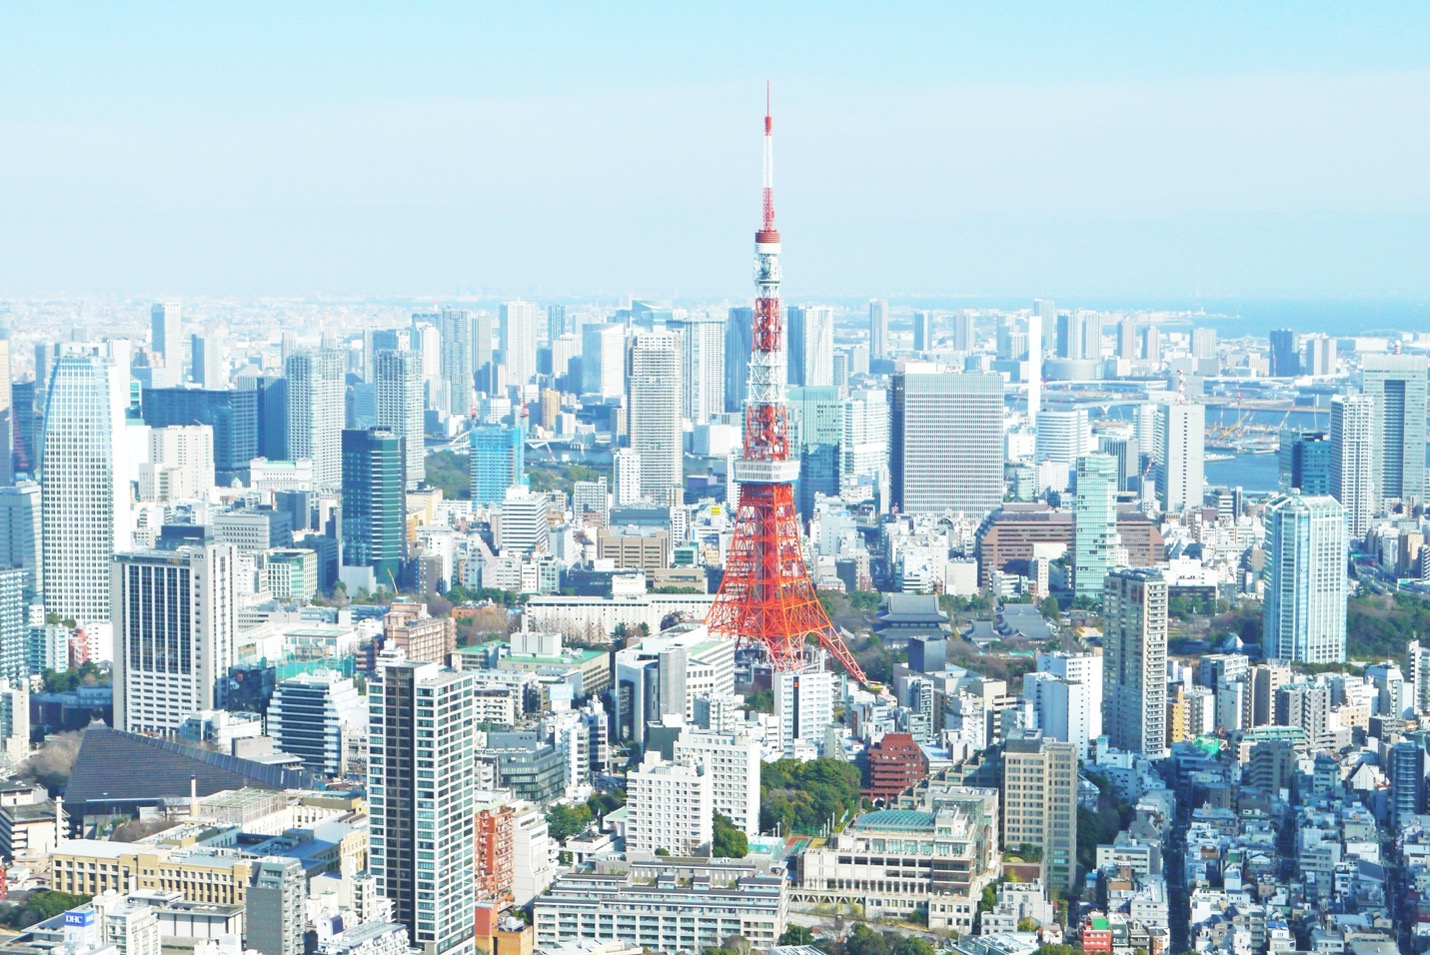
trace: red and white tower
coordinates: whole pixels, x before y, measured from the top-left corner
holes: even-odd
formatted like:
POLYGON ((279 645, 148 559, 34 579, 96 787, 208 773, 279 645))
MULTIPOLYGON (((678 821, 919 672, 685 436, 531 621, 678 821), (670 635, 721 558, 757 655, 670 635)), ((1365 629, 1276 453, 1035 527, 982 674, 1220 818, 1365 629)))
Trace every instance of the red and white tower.
POLYGON ((763 645, 775 672, 796 672, 806 667, 806 642, 816 640, 859 682, 867 682, 862 670, 839 638, 817 596, 806 567, 792 486, 799 473, 799 460, 790 458, 786 388, 787 363, 780 306, 780 235, 774 224, 772 126, 767 93, 764 139, 762 225, 755 238, 755 304, 742 455, 733 465, 740 495, 723 581, 705 623, 712 634, 733 635, 741 642, 763 645))

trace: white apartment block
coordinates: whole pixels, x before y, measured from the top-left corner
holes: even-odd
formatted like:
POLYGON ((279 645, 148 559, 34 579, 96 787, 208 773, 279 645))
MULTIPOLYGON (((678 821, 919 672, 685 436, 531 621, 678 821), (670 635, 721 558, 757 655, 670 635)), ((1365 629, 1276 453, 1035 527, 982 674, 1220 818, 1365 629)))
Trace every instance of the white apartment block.
POLYGON ((703 765, 711 781, 713 808, 731 819, 735 825, 749 836, 758 835, 761 743, 748 735, 713 732, 694 727, 686 727, 675 744, 674 757, 676 762, 703 765))
POLYGON ((661 848, 673 856, 696 856, 708 853, 713 837, 713 802, 712 779, 705 767, 694 762, 662 761, 658 752, 648 751, 639 770, 628 775, 627 802, 628 811, 626 845, 628 854, 652 855, 661 848))

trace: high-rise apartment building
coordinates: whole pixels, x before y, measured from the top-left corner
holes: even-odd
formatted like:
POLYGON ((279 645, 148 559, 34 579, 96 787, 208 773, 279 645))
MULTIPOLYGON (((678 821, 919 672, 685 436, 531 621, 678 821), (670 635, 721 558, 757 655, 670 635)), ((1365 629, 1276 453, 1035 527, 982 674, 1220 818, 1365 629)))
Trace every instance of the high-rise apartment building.
POLYGON ((1077 745, 1055 741, 1035 731, 1015 731, 1008 739, 1004 751, 1003 800, 1003 848, 1036 847, 1042 851, 1043 873, 1050 895, 1071 890, 1077 868, 1077 824, 1078 756, 1077 745))
POLYGON ((952 315, 952 347, 956 352, 967 353, 974 352, 976 345, 976 322, 977 314, 971 310, 957 310, 952 315))
POLYGON ((759 835, 761 749, 758 740, 742 733, 723 733, 691 726, 682 731, 674 746, 674 759, 678 763, 703 767, 710 781, 713 809, 731 819, 737 828, 751 836, 759 835))
POLYGON ((884 358, 888 351, 888 305, 886 301, 878 299, 871 299, 869 303, 869 348, 871 360, 884 358))
POLYGON ((156 354, 162 361, 156 364, 151 356, 151 365, 160 365, 181 372, 184 360, 182 335, 181 304, 177 301, 167 301, 154 304, 151 308, 151 354, 156 354))
POLYGON ((369 738, 368 788, 370 823, 370 870, 378 877, 378 893, 394 901, 394 920, 406 925, 413 944, 428 953, 447 953, 466 941, 473 933, 475 870, 475 730, 473 697, 475 674, 383 655, 369 690, 369 738))
POLYGON ((290 355, 285 366, 288 401, 288 447, 292 459, 311 459, 314 487, 321 492, 336 492, 342 485, 342 436, 345 420, 345 356, 341 350, 322 348, 290 355))
POLYGON ((1051 301, 1035 300, 1033 313, 1029 318, 1027 330, 1026 358, 1027 404, 1029 426, 1036 429, 1041 414, 1042 404, 1042 367, 1044 351, 1044 337, 1054 322, 1055 308, 1051 301))
POLYGON ((391 431, 403 445, 407 488, 412 489, 422 485, 425 479, 425 451, 421 364, 421 358, 414 350, 381 350, 375 356, 376 426, 391 431))
POLYGON ((625 394, 625 350, 626 334, 624 325, 613 323, 587 324, 582 331, 581 371, 582 375, 581 391, 606 397, 619 397, 625 394))
POLYGON ((0 489, 0 568, 23 570, 24 576, 23 596, 26 604, 37 601, 43 587, 42 492, 40 484, 32 481, 23 481, 15 485, 0 489))
POLYGON ((252 881, 245 898, 245 938, 247 947, 261 955, 300 955, 304 953, 304 933, 307 922, 307 880, 302 860, 291 857, 269 856, 257 859, 253 864, 252 881))
POLYGON ((500 306, 499 331, 502 361, 507 370, 508 382, 518 387, 531 381, 536 375, 536 338, 539 321, 539 311, 535 304, 522 301, 510 301, 500 306))
POLYGON ((346 568, 364 568, 370 571, 371 581, 369 588, 376 586, 395 591, 406 555, 406 500, 402 443, 391 431, 376 428, 367 430, 344 430, 341 435, 342 495, 342 566, 346 568))
POLYGON ((1106 576, 1115 563, 1118 544, 1116 494, 1118 487, 1117 464, 1113 457, 1101 453, 1078 457, 1075 470, 1076 482, 1074 516, 1073 557, 1073 588, 1076 596, 1094 601, 1101 601, 1106 576))
POLYGON ((1205 408, 1199 404, 1175 402, 1158 405, 1156 416, 1156 443, 1157 493, 1160 506, 1167 513, 1179 513, 1202 508, 1205 479, 1204 468, 1205 408))
POLYGON ((1210 359, 1216 357, 1218 346, 1217 332, 1214 328, 1202 327, 1192 328, 1190 335, 1190 350, 1193 356, 1199 359, 1210 359))
POLYGON ((787 307, 788 367, 789 382, 791 386, 813 387, 833 385, 834 327, 834 307, 809 305, 787 307))
POLYGON ((827 729, 834 723, 834 710, 841 680, 837 674, 824 670, 811 670, 803 672, 782 672, 772 674, 774 714, 779 724, 780 745, 784 757, 794 757, 797 743, 821 746, 827 729))
POLYGON ((924 371, 925 364, 910 364, 894 375, 891 406, 891 493, 893 505, 907 514, 956 510, 981 515, 999 506, 1004 490, 1003 379, 996 374, 924 371))
POLYGON ((1372 354, 1363 358, 1364 393, 1375 400, 1375 439, 1380 478, 1380 494, 1384 499, 1406 502, 1424 500, 1426 492, 1427 388, 1427 358, 1422 354, 1372 354))
POLYGON ((484 345, 484 360, 490 361, 491 345, 489 324, 485 343, 481 341, 472 314, 466 310, 443 309, 438 314, 427 314, 422 317, 431 321, 438 331, 440 383, 435 404, 437 408, 459 418, 470 415, 475 406, 475 390, 476 374, 481 370, 483 359, 477 355, 484 345))
POLYGON ((152 735, 172 735, 193 713, 224 707, 229 667, 234 664, 237 626, 236 601, 237 549, 231 545, 210 543, 202 546, 187 546, 171 551, 122 552, 113 557, 111 591, 113 599, 115 722, 118 729, 152 735))
POLYGON ((683 450, 681 421, 680 336, 668 331, 636 333, 631 349, 629 368, 629 424, 630 448, 639 453, 641 465, 641 488, 643 496, 659 501, 669 487, 683 485, 683 450))
POLYGON ((1381 472, 1376 455, 1376 404, 1373 397, 1362 394, 1333 398, 1331 406, 1331 494, 1345 511, 1348 536, 1353 540, 1362 540, 1380 506, 1381 498, 1380 488, 1381 472))
POLYGON ((682 415, 693 424, 705 423, 724 410, 725 319, 704 314, 695 314, 684 318, 669 321, 666 328, 680 335, 682 395, 682 415))
POLYGON ((42 538, 48 560, 42 570, 46 612, 83 623, 110 619, 110 566, 113 555, 132 546, 132 498, 128 481, 132 456, 125 432, 125 413, 130 401, 129 342, 113 341, 106 344, 68 344, 54 364, 46 406, 42 451, 41 514, 42 538))
POLYGON ((640 455, 634 449, 617 449, 613 454, 612 481, 612 496, 614 504, 618 508, 639 502, 643 499, 641 478, 642 474, 640 455))
POLYGON ((1118 321, 1116 329, 1116 355, 1119 359, 1132 360, 1139 358, 1137 317, 1133 315, 1124 315, 1118 321))
POLYGON ((1297 662, 1328 663, 1344 661, 1346 650, 1347 529, 1345 511, 1333 497, 1292 494, 1275 499, 1267 506, 1266 583, 1263 610, 1263 643, 1269 657, 1297 662))
POLYGON ((1168 583, 1156 569, 1122 569, 1108 574, 1104 589, 1104 706, 1103 729, 1113 747, 1154 757, 1165 755, 1167 748, 1167 715, 1168 583))
POLYGON ((470 446, 471 495, 474 505, 493 505, 503 501, 508 488, 525 484, 524 455, 524 432, 519 425, 510 427, 495 424, 484 423, 472 426, 469 438, 470 446))
POLYGON ((932 311, 915 311, 913 321, 913 347, 916 352, 923 353, 932 352, 937 314, 932 311))
POLYGON ((1040 653, 1036 661, 1036 670, 1089 688, 1088 700, 1091 706, 1088 718, 1088 737, 1093 740, 1102 736, 1103 732, 1101 705, 1104 699, 1102 656, 1086 652, 1053 651, 1040 653))
POLYGON ((627 775, 627 851, 632 854, 651 855, 662 849, 667 856, 708 856, 713 836, 713 798, 711 778, 700 761, 663 761, 659 752, 648 751, 639 769, 627 775))

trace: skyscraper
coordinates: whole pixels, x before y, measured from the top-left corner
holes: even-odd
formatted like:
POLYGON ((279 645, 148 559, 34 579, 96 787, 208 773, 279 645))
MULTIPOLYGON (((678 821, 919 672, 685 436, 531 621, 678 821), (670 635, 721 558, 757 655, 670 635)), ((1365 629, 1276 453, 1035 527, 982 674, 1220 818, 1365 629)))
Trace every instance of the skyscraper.
POLYGON ((30 481, 24 481, 13 486, 0 489, 0 568, 22 569, 25 573, 24 602, 29 603, 38 599, 43 587, 42 510, 42 494, 40 484, 30 481))
POLYGON ((382 350, 375 355, 376 426, 391 431, 403 444, 407 487, 411 489, 422 485, 425 479, 425 448, 420 355, 411 350, 382 350))
POLYGON ((914 317, 913 344, 915 352, 926 353, 933 349, 934 334, 936 319, 936 314, 932 311, 915 311, 914 317))
POLYGON ((1167 716, 1168 584, 1156 569, 1122 569, 1109 574, 1104 585, 1104 731, 1113 747, 1154 757, 1165 755, 1167 747, 1167 716))
POLYGON ((630 505, 642 500, 641 465, 640 456, 636 451, 627 448, 616 450, 613 455, 612 482, 612 496, 614 504, 617 508, 630 505))
POLYGON ((228 387, 228 370, 224 354, 222 338, 215 334, 211 333, 203 335, 195 334, 191 336, 192 372, 191 380, 208 389, 224 389, 228 387))
POLYGON ((894 506, 907 514, 956 510, 982 515, 998 506, 1003 499, 1003 380, 998 374, 940 372, 931 364, 907 364, 893 379, 891 410, 891 494, 894 506))
POLYGON ((183 350, 181 314, 181 307, 179 301, 166 301, 152 305, 151 311, 151 353, 162 357, 162 363, 155 364, 151 357, 151 365, 161 365, 181 372, 183 363, 183 350))
POLYGON ((1346 650, 1347 528, 1344 508, 1332 497, 1293 494, 1276 498, 1268 505, 1263 624, 1263 642, 1267 656, 1296 662, 1329 663, 1344 661, 1346 650))
POLYGON ((671 320, 666 327, 679 334, 681 351, 682 415, 693 424, 707 423, 714 415, 724 412, 725 319, 703 314, 693 314, 683 319, 671 320))
POLYGON ((734 307, 729 310, 726 327, 725 346, 725 406, 727 412, 743 412, 747 395, 749 366, 752 348, 752 333, 754 318, 753 308, 748 307, 734 307))
POLYGON ((231 544, 211 543, 172 550, 118 553, 112 560, 112 615, 115 649, 114 661, 115 719, 116 728, 151 735, 172 735, 190 714, 224 707, 228 672, 235 659, 237 549, 231 544))
POLYGON ((336 492, 342 485, 342 435, 345 419, 345 358, 341 350, 324 348, 292 354, 286 363, 289 453, 293 459, 311 458, 314 487, 321 492, 336 492))
POLYGON ((1402 354, 1375 354, 1363 358, 1364 392, 1376 400, 1375 438, 1380 476, 1380 495, 1386 500, 1423 501, 1426 493, 1426 471, 1427 361, 1424 355, 1402 354))
POLYGON ((14 441, 18 432, 16 414, 12 389, 12 373, 10 332, 8 320, 0 328, 0 487, 14 482, 14 441))
POLYGON ((1051 409, 1043 412, 1039 418, 1035 446, 1035 461, 1040 463, 1049 461, 1070 466, 1080 457, 1089 453, 1091 444, 1091 429, 1088 411, 1084 409, 1055 410, 1051 409))
POLYGON ((1332 491, 1333 447, 1329 434, 1322 432, 1282 429, 1279 434, 1279 491, 1285 494, 1295 489, 1307 495, 1330 495, 1332 491))
POLYGON ((1133 360, 1139 357, 1137 321, 1135 315, 1124 315, 1118 320, 1116 335, 1117 339, 1116 354, 1119 359, 1133 360))
POLYGON ((793 386, 833 386, 834 324, 834 309, 827 306, 792 306, 787 309, 789 350, 789 383, 793 386))
POLYGON ((1156 427, 1157 492, 1160 505, 1165 512, 1178 513, 1202 508, 1205 478, 1204 469, 1205 411, 1203 405, 1180 402, 1162 404, 1157 408, 1156 427))
POLYGON ((1269 375, 1276 377, 1294 377, 1300 375, 1299 333, 1290 329, 1272 330, 1269 337, 1269 375))
POLYGON ((1345 510, 1348 534, 1351 540, 1362 540, 1380 506, 1380 483, 1382 476, 1376 456, 1376 405, 1373 397, 1360 394, 1333 398, 1331 406, 1331 437, 1332 451, 1331 494, 1345 510))
MULTIPOLYGON (((481 346, 471 312, 464 310, 442 309, 439 313, 426 315, 437 327, 439 338, 439 365, 441 382, 436 403, 437 408, 457 417, 469 416, 474 406, 476 374, 481 368, 477 353, 481 346)), ((484 344, 490 353, 490 335, 484 344)))
POLYGON ((888 344, 888 305, 886 301, 878 299, 871 299, 869 303, 869 322, 870 334, 869 347, 871 360, 883 358, 887 354, 888 344))
POLYGON ((341 435, 342 493, 342 567, 366 568, 372 572, 369 588, 375 586, 395 591, 406 553, 406 513, 404 464, 401 441, 389 430, 375 428, 367 430, 344 430, 341 435))
MULTIPOLYGON (((235 478, 248 479, 250 460, 259 454, 258 406, 260 394, 253 390, 205 389, 175 387, 142 390, 142 414, 145 425, 155 429, 176 426, 210 426, 213 432, 213 473, 211 480, 217 485, 227 485, 235 478)), ((287 423, 279 423, 275 429, 280 435, 286 433, 287 423)))
POLYGON ((110 619, 110 565, 114 553, 129 549, 132 543, 132 497, 128 480, 131 456, 124 433, 125 411, 129 404, 129 342, 113 341, 107 344, 69 344, 54 362, 47 399, 42 450, 42 536, 48 558, 42 570, 46 611, 61 618, 93 623, 110 619))
POLYGON ((538 309, 534 304, 522 301, 512 301, 501 304, 499 332, 502 362, 506 366, 510 383, 517 386, 525 385, 536 376, 536 335, 538 323, 538 309))
POLYGON ((1077 869, 1078 745, 1046 738, 1037 731, 1018 730, 1009 736, 1004 750, 1003 804, 1003 843, 1005 848, 1034 847, 1041 850, 1045 881, 1051 896, 1072 890, 1077 869))
POLYGON ((641 457, 641 487, 643 496, 659 501, 669 487, 683 485, 681 410, 680 355, 680 336, 669 331, 637 332, 631 347, 629 385, 629 427, 630 445, 641 457))
POLYGON ((953 349, 958 352, 968 353, 974 351, 976 344, 976 313, 971 310, 959 310, 952 315, 953 335, 953 349))
POLYGON ((1102 599, 1105 579, 1114 562, 1118 541, 1115 495, 1118 488, 1117 461, 1110 455, 1092 454, 1077 458, 1073 547, 1073 584, 1075 596, 1096 602, 1102 599))
POLYGON ((606 324, 587 324, 582 331, 581 371, 582 377, 581 391, 607 397, 617 397, 625 394, 625 329, 621 324, 610 323, 606 324))
POLYGON ((429 953, 448 953, 472 935, 475 904, 474 824, 476 815, 473 695, 476 674, 445 669, 436 664, 382 656, 369 690, 370 732, 368 793, 371 822, 370 867, 377 878, 379 894, 393 900, 394 920, 407 926, 413 944, 429 953))
POLYGON ((502 503, 508 487, 525 484, 523 430, 518 426, 507 427, 497 424, 476 424, 470 432, 470 446, 471 494, 474 505, 488 506, 502 503))
MULTIPOLYGON (((1027 337, 1027 397, 1029 425, 1036 429, 1042 408, 1042 365, 1044 350, 1044 335, 1053 322, 1054 306, 1051 301, 1035 300, 1033 314, 1029 317, 1027 337)), ((972 332, 970 323, 970 350, 972 332)))

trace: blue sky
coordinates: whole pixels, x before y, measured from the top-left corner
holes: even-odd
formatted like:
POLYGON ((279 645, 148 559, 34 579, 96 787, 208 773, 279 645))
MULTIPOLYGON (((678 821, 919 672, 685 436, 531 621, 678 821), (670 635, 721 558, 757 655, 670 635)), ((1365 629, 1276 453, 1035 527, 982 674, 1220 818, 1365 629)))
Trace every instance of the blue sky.
POLYGON ((790 296, 854 295, 1430 297, 1430 3, 670 4, 7 4, 0 11, 0 298, 45 293, 240 293, 748 295, 751 234, 758 217, 759 138, 765 79, 775 84, 777 202, 790 296))

